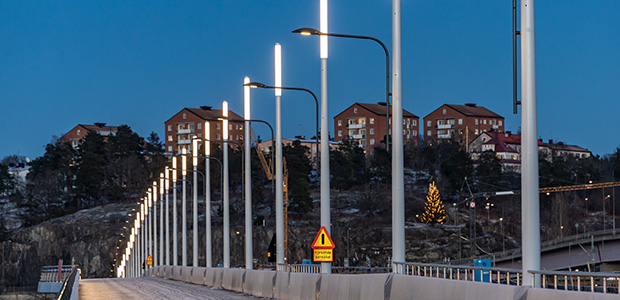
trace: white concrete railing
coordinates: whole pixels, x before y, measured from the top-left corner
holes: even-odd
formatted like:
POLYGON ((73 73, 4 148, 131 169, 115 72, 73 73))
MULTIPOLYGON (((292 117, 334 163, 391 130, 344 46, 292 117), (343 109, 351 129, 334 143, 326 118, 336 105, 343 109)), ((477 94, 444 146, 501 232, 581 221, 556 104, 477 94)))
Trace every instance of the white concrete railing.
POLYGON ((393 262, 394 266, 393 271, 397 274, 421 276, 457 280, 486 282, 522 286, 522 274, 521 270, 517 269, 487 267, 480 267, 456 265, 429 264, 421 263, 413 263, 393 262))

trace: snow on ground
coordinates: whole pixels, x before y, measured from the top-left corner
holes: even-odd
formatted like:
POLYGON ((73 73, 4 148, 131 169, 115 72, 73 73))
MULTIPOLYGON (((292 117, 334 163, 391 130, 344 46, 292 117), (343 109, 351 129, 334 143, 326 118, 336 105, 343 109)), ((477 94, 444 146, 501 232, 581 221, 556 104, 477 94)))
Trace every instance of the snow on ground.
POLYGON ((150 277, 148 278, 130 278, 120 279, 116 278, 94 279, 88 279, 80 280, 79 289, 79 299, 84 300, 143 299, 192 299, 225 300, 258 299, 263 299, 231 291, 199 285, 192 284, 174 280, 161 278, 150 277))

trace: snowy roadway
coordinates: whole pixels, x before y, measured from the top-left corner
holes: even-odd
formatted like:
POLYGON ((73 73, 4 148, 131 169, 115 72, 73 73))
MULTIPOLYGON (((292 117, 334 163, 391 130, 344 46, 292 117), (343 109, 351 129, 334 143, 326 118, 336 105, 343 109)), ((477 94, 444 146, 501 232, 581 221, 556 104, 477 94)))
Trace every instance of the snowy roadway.
POLYGON ((263 299, 231 291, 186 283, 169 279, 151 277, 149 278, 133 278, 119 279, 115 278, 97 279, 84 279, 79 281, 79 299, 83 300, 138 299, 198 299, 221 300, 263 299))

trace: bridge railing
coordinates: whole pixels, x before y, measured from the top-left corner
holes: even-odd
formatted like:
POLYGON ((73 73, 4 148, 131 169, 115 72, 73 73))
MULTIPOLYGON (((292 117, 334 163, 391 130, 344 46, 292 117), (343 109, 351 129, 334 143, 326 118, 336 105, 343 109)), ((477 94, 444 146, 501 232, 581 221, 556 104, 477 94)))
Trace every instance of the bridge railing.
POLYGON ((317 264, 278 264, 277 269, 279 271, 288 272, 309 273, 321 273, 321 266, 317 264))
POLYGON ((518 269, 499 268, 489 267, 480 267, 457 265, 450 265, 400 262, 393 262, 394 267, 393 271, 397 274, 430 277, 457 280, 486 282, 518 286, 522 285, 523 279, 522 271, 518 269))
POLYGON ((535 275, 541 275, 541 283, 543 288, 560 290, 575 291, 597 292, 602 293, 613 293, 618 294, 618 288, 620 281, 620 273, 590 272, 576 272, 554 271, 534 271, 530 270, 529 273, 531 273, 534 282, 535 275))

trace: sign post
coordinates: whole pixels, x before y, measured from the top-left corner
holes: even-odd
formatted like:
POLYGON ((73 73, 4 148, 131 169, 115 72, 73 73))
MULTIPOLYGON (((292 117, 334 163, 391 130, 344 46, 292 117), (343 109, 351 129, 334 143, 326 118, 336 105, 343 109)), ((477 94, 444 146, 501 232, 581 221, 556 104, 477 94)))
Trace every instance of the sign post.
POLYGON ((322 226, 314 240, 311 246, 313 250, 313 262, 333 262, 333 250, 335 246, 325 227, 322 226))

